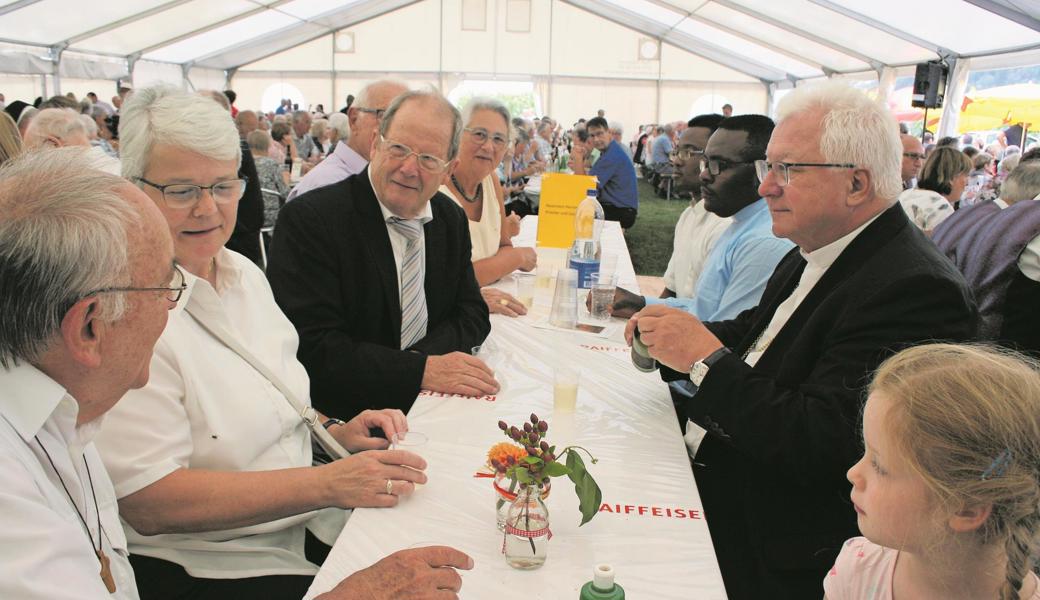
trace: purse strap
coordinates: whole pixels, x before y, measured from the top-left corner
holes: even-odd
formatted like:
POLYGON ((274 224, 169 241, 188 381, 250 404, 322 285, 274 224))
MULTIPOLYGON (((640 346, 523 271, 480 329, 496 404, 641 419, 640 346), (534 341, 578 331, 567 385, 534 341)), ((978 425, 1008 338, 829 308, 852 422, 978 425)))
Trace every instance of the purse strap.
POLYGON ((311 406, 300 401, 282 380, 261 361, 247 349, 228 331, 218 323, 212 323, 198 313, 198 308, 189 301, 185 307, 186 311, 208 332, 219 340, 236 353, 278 389, 295 411, 307 425, 311 433, 319 444, 335 458, 343 458, 351 454, 340 445, 319 421, 319 413, 311 406))

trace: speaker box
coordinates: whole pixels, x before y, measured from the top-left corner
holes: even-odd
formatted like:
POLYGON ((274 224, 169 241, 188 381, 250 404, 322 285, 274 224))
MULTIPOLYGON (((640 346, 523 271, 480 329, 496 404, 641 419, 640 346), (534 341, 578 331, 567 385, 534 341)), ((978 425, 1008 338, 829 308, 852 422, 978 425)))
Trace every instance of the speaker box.
POLYGON ((944 63, 936 61, 917 64, 916 68, 911 101, 912 107, 931 108, 940 108, 943 104, 948 73, 948 67, 944 63))

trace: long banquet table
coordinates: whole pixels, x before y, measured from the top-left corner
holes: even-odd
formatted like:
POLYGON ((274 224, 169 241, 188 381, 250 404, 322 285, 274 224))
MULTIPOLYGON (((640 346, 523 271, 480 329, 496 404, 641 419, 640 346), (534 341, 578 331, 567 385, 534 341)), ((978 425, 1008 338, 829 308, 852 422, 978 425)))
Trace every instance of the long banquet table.
MULTIPOLYGON (((427 461, 429 482, 392 509, 356 509, 305 597, 309 599, 334 587, 341 579, 400 549, 435 544, 451 545, 474 557, 475 569, 464 572, 460 598, 470 600, 574 600, 598 563, 611 563, 628 598, 713 600, 726 598, 711 540, 667 388, 656 373, 642 374, 631 365, 617 319, 613 337, 606 339, 592 334, 533 326, 548 315, 551 290, 541 290, 527 316, 514 319, 492 314, 492 331, 480 354, 495 371, 502 388, 496 396, 481 398, 420 394, 408 415, 410 430, 426 433, 431 441, 420 451, 427 461), (518 426, 534 412, 549 421, 548 440, 559 446, 574 444, 587 448, 600 462, 586 465, 603 490, 603 505, 594 520, 579 528, 580 515, 572 484, 566 477, 555 479, 548 501, 552 533, 546 565, 535 571, 518 571, 507 565, 502 554, 503 537, 495 525, 495 495, 489 479, 475 477, 493 443, 507 440, 495 425, 501 419, 518 426), (582 370, 577 409, 573 415, 553 414, 553 366, 563 364, 579 366, 582 370)), ((622 233, 616 223, 607 223, 603 233, 603 251, 618 254, 618 278, 624 287, 639 290, 622 233)), ((526 217, 513 244, 533 247, 537 217, 526 217)), ((539 248, 539 262, 563 264, 563 252, 539 248)), ((511 292, 515 285, 510 275, 495 285, 511 292)))

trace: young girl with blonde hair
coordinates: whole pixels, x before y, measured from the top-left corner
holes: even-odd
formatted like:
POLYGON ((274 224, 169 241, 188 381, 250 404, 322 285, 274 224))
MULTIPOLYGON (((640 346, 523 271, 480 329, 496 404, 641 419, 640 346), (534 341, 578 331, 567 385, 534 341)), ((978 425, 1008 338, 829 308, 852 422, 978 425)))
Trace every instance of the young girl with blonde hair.
POLYGON ((853 487, 851 497, 863 536, 848 540, 824 583, 827 600, 881 600, 900 599, 1040 600, 1037 577, 1033 572, 1040 515, 1040 374, 1037 363, 1021 356, 984 347, 935 344, 906 349, 883 363, 875 376, 863 414, 864 457, 847 472, 853 487))

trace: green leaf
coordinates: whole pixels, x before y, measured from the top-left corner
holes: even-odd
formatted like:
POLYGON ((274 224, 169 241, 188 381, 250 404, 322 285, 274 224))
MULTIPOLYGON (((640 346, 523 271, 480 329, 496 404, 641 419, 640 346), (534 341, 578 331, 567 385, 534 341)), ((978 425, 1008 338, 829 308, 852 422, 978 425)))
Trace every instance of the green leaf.
POLYGON ((568 449, 566 462, 570 472, 568 476, 575 485, 575 492, 579 500, 579 508, 582 514, 582 520, 579 526, 583 525, 592 519, 597 513, 602 501, 602 491, 591 475, 587 471, 583 461, 577 450, 568 449))
POLYGON ((571 471, 569 468, 562 464, 554 461, 546 464, 543 473, 550 477, 558 477, 564 475, 569 475, 571 471))
POLYGON ((533 484, 534 480, 527 469, 516 469, 516 477, 519 482, 523 484, 533 484))
POLYGON ((521 459, 522 461, 528 464, 537 464, 542 462, 542 459, 535 456, 527 456, 521 459))

